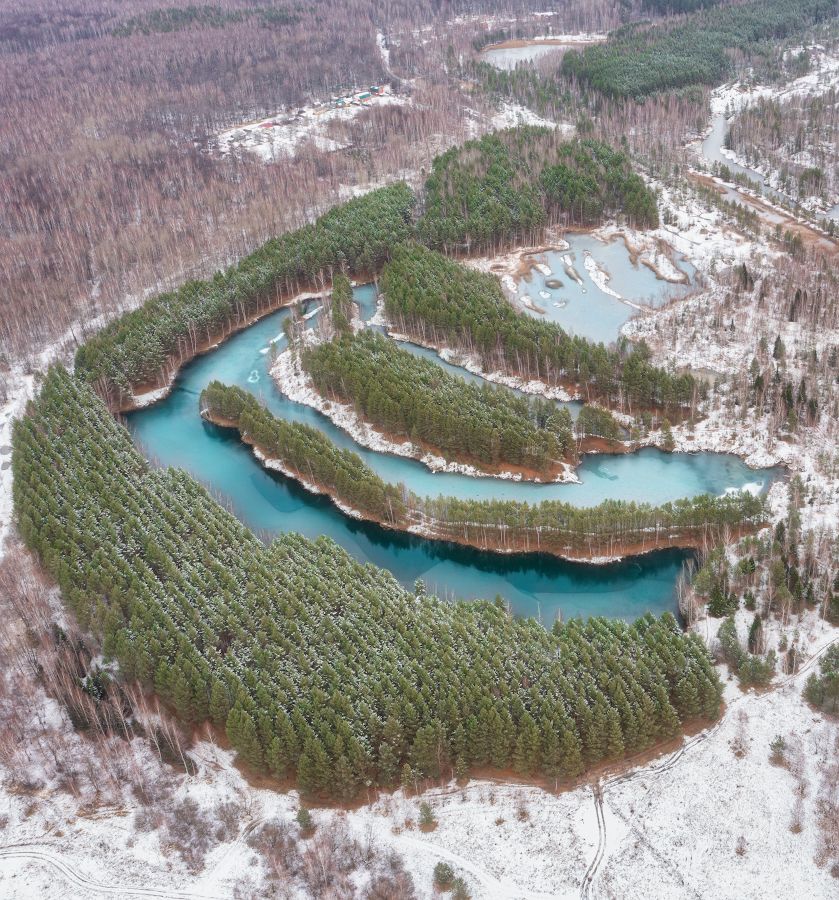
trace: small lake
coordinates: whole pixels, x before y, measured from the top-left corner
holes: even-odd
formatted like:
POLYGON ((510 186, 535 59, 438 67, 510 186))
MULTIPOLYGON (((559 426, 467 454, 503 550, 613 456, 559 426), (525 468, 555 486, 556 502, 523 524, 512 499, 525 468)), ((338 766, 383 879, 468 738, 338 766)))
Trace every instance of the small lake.
POLYGON ((529 315, 557 323, 569 333, 607 344, 617 341, 622 324, 639 313, 637 306, 657 307, 675 297, 683 296, 694 289, 695 269, 684 257, 676 255, 676 267, 690 279, 687 284, 671 283, 659 278, 648 266, 633 262, 623 240, 617 239, 605 243, 587 234, 567 234, 565 238, 571 249, 546 252, 542 261, 552 270, 549 275, 535 269, 518 281, 518 297, 544 311, 540 313, 524 307, 529 315), (609 277, 604 286, 621 296, 616 297, 605 291, 595 282, 586 267, 587 256, 609 277))
MULTIPOLYGON (((153 461, 186 469, 204 484, 248 526, 265 537, 294 530, 310 538, 328 535, 359 560, 387 568, 407 587, 419 577, 440 596, 505 598, 519 615, 540 615, 548 625, 560 611, 564 617, 594 614, 632 618, 648 610, 658 612, 675 609, 675 581, 688 554, 681 551, 664 551, 606 566, 577 565, 543 555, 504 556, 400 534, 346 517, 325 498, 312 495, 284 476, 264 470, 234 433, 205 423, 199 416, 198 396, 213 378, 252 391, 278 416, 316 426, 341 446, 353 449, 388 481, 405 483, 420 494, 538 501, 549 496, 581 505, 591 505, 609 497, 654 502, 751 485, 757 490, 766 489, 779 472, 751 470, 735 457, 717 454, 667 454, 651 449, 627 456, 588 456, 579 471, 582 485, 538 485, 431 472, 418 462, 362 449, 318 412, 284 398, 268 375, 272 346, 282 350, 285 341, 281 325, 289 310, 280 310, 230 338, 221 346, 184 367, 169 398, 126 417, 133 438, 153 461)), ((373 286, 356 288, 356 296, 367 318, 375 306, 373 286)))
POLYGON ((481 60, 500 70, 512 71, 520 64, 529 64, 555 53, 558 57, 566 51, 570 45, 557 42, 547 42, 545 43, 534 43, 516 47, 500 47, 490 48, 481 52, 480 56, 481 60))

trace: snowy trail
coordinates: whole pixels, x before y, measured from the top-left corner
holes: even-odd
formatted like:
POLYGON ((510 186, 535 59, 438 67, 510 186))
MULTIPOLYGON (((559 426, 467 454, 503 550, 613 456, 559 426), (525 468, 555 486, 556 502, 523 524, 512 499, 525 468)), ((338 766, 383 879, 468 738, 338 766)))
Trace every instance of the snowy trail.
POLYGON ((592 788, 594 799, 598 836, 598 841, 594 856, 583 878, 580 894, 582 900, 588 900, 592 883, 595 876, 605 854, 606 846, 606 836, 605 817, 603 809, 603 799, 600 784, 596 783, 592 788))
MULTIPOLYGON (((744 694, 729 703, 724 714, 712 726, 687 740, 681 747, 657 764, 633 770, 607 778, 592 787, 598 828, 598 841, 594 856, 586 871, 581 885, 580 900, 589 900, 592 896, 591 889, 604 858, 607 842, 604 809, 604 793, 612 787, 641 778, 660 777, 673 769, 690 750, 703 743, 717 731, 729 717, 732 711, 743 699, 750 699, 754 702, 762 702, 781 689, 791 684, 810 671, 829 648, 839 642, 838 636, 822 645, 796 672, 779 680, 765 694, 744 694)), ((639 840, 648 843, 635 826, 630 825, 630 831, 639 840)), ((668 861, 661 859, 664 864, 668 861)))
MULTIPOLYGON (((166 900, 223 900, 219 895, 205 892, 179 891, 168 888, 153 888, 120 886, 97 882, 69 864, 59 857, 42 849, 37 845, 22 844, 0 847, 0 863, 5 860, 18 860, 31 863, 39 863, 57 872, 62 878, 73 886, 89 892, 96 892, 99 896, 154 897, 166 900)), ((87 896, 95 896, 95 893, 88 893, 87 896)))
POLYGON ((467 872, 484 886, 494 900, 556 900, 556 895, 539 892, 532 892, 517 886, 509 880, 500 880, 468 859, 448 850, 427 842, 414 838, 404 837, 399 840, 398 844, 424 851, 429 852, 467 872))

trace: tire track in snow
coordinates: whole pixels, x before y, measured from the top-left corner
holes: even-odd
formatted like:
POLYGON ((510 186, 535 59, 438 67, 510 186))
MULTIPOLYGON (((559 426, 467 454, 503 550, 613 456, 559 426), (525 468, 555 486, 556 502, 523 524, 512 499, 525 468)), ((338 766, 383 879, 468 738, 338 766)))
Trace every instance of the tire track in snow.
POLYGON ((594 857, 585 873, 581 887, 581 900, 587 900, 590 896, 590 888, 605 853, 606 845, 606 831, 602 792, 599 783, 592 785, 598 834, 598 841, 594 857))
POLYGON ((132 887, 109 884, 95 881, 66 862, 60 857, 48 852, 36 845, 8 845, 0 847, 0 860, 19 860, 23 862, 38 863, 55 871, 70 884, 87 892, 86 896, 152 897, 167 900, 222 900, 219 895, 203 892, 199 893, 162 888, 132 887))
MULTIPOLYGON (((684 742, 680 748, 656 765, 634 770, 616 775, 599 782, 593 788, 598 830, 598 845, 595 851, 595 855, 584 876, 580 892, 581 900, 588 900, 591 896, 591 888, 605 854, 606 838, 603 794, 611 787, 641 778, 658 777, 667 773, 677 765, 687 752, 705 741, 717 731, 727 719, 732 709, 744 699, 749 698, 756 702, 763 701, 782 688, 791 684, 801 676, 813 668, 818 661, 829 648, 839 642, 839 636, 826 643, 793 673, 780 680, 768 691, 759 695, 743 694, 728 705, 724 715, 710 727, 684 742)), ((664 858, 645 839, 644 843, 656 858, 663 862, 664 858)), ((640 838, 640 832, 632 825, 630 830, 640 838)))

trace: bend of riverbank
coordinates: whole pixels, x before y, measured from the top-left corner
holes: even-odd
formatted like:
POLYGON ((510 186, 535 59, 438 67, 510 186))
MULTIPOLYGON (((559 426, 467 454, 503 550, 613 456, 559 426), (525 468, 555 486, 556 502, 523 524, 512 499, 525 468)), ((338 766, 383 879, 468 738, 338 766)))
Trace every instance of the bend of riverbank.
POLYGON ((242 432, 236 420, 227 418, 208 408, 202 408, 201 415, 204 420, 219 427, 236 431, 241 441, 250 447, 263 467, 293 479, 309 492, 325 496, 348 516, 375 524, 385 529, 403 532, 424 538, 502 554, 540 553, 575 562, 603 564, 664 549, 698 549, 717 538, 724 527, 729 535, 737 537, 752 533, 762 526, 758 523, 741 523, 735 526, 707 522, 694 526, 668 526, 660 524, 634 529, 624 537, 605 532, 578 533, 549 526, 512 526, 502 523, 470 522, 444 522, 422 510, 422 500, 406 492, 408 498, 402 515, 388 517, 355 508, 346 502, 337 489, 320 483, 257 443, 251 435, 242 432))
MULTIPOLYGON (((168 396, 182 367, 194 359, 216 348, 230 337, 277 310, 326 295, 331 289, 331 281, 320 278, 309 282, 298 280, 291 286, 276 285, 273 290, 268 291, 253 313, 228 319, 222 326, 190 335, 177 352, 164 359, 156 378, 149 381, 132 385, 130 394, 104 397, 112 413, 125 414, 144 408, 168 396)), ((489 271, 498 276, 509 291, 509 281, 528 276, 531 269, 540 267, 544 253, 567 249, 569 245, 555 228, 546 231, 544 243, 514 250, 497 257, 462 257, 464 263, 483 271, 489 271)), ((521 389, 527 393, 544 395, 551 399, 569 400, 578 397, 578 384, 546 385, 542 383, 520 384, 518 379, 494 373, 475 372, 492 381, 521 389)), ((681 275, 672 263, 667 248, 662 248, 657 257, 645 253, 641 251, 640 262, 652 269, 659 279, 675 283, 679 280, 674 273, 681 275)), ((605 244, 618 235, 622 237, 633 260, 637 259, 637 248, 631 245, 625 231, 612 224, 595 228, 575 228, 572 234, 593 234, 605 244)), ((374 280, 375 273, 358 273, 354 283, 363 284, 374 280)), ((557 475, 562 480, 562 472, 558 470, 557 475)))
MULTIPOLYGON (((107 401, 111 413, 124 414, 139 410, 167 397, 171 391, 181 368, 194 359, 214 350, 232 336, 251 326, 266 316, 281 309, 325 296, 331 289, 331 282, 325 282, 320 285, 309 285, 302 289, 291 291, 283 291, 278 288, 272 299, 270 299, 254 313, 225 323, 222 327, 208 332, 204 338, 196 341, 187 349, 165 361, 154 381, 132 386, 132 396, 107 401)), ((360 276, 360 283, 369 283, 373 276, 360 276)))
POLYGON ((292 350, 284 350, 269 371, 279 390, 293 401, 317 410, 360 445, 369 449, 417 460, 434 472, 458 473, 474 477, 490 477, 515 481, 531 481, 537 483, 567 483, 579 481, 573 470, 576 461, 558 460, 547 471, 540 471, 524 466, 503 462, 494 465, 468 458, 450 459, 445 457, 440 449, 429 444, 386 432, 364 420, 351 404, 328 399, 318 391, 309 375, 295 360, 292 350))

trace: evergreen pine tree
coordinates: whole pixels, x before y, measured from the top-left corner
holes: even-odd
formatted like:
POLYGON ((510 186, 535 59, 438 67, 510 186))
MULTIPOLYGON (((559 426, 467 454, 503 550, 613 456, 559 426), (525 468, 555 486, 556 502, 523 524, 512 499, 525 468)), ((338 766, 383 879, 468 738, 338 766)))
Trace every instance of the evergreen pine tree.
POLYGON ((230 702, 228 693, 222 682, 215 678, 212 683, 210 701, 209 713, 211 719, 216 726, 221 727, 225 725, 230 709, 230 702))
POLYGON ((620 719, 616 710, 612 707, 608 707, 607 712, 607 726, 606 757, 613 759, 622 756, 624 752, 624 742, 620 724, 620 719))
POLYGON ((529 713, 525 713, 519 725, 519 730, 513 757, 513 765, 516 772, 526 776, 536 771, 540 766, 540 736, 538 728, 529 713))
POLYGON ((330 763, 329 758, 320 740, 315 737, 310 737, 306 741, 297 765, 298 782, 305 793, 313 795, 328 789, 332 780, 330 763))
POLYGON ((256 725, 248 712, 237 704, 231 711, 228 717, 226 725, 226 732, 231 744, 247 764, 257 769, 263 768, 264 764, 263 752, 258 739, 256 725))

